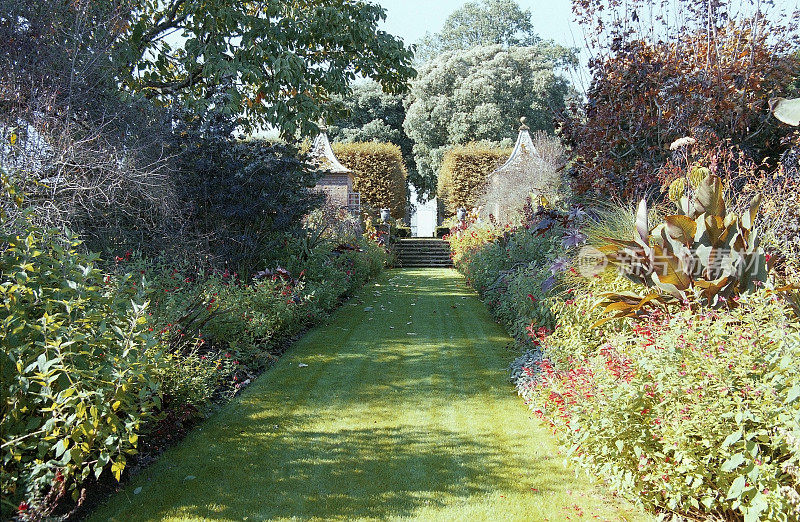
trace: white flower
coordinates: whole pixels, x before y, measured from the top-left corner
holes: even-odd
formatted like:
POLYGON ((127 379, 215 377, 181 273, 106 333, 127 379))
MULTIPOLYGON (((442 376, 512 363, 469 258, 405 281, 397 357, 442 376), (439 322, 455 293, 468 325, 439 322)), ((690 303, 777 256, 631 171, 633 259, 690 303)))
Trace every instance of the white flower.
POLYGON ((686 146, 690 146, 696 144, 697 140, 691 137, 683 137, 674 141, 670 146, 670 150, 674 151, 686 146))

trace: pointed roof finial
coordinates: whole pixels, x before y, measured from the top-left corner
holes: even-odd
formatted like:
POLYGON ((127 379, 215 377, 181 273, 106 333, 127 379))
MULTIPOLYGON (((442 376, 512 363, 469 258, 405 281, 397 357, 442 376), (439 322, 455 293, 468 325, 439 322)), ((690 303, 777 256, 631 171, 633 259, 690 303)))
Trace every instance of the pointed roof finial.
POLYGON ((493 176, 508 170, 518 170, 528 168, 531 161, 540 161, 540 156, 533 142, 529 132, 529 127, 526 125, 527 119, 523 116, 520 120, 521 124, 516 144, 511 155, 505 163, 489 175, 493 176))
POLYGON ((338 174, 348 173, 353 172, 341 164, 332 149, 327 133, 328 129, 323 120, 320 120, 319 126, 320 132, 313 141, 309 154, 313 162, 318 169, 328 172, 338 174))

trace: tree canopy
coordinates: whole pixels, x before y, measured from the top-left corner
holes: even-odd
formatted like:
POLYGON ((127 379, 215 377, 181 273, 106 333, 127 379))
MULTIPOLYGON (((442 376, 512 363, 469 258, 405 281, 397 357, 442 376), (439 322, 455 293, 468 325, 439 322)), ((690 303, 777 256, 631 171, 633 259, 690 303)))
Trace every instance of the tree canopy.
POLYGON ((417 57, 423 60, 432 58, 444 52, 460 49, 470 49, 477 46, 497 45, 510 46, 532 46, 542 41, 533 30, 530 10, 522 10, 515 0, 484 0, 480 3, 472 1, 467 2, 449 16, 445 22, 441 32, 432 35, 428 34, 420 43, 418 47, 417 57))
POLYGON ((329 130, 330 137, 335 141, 346 143, 371 142, 375 141, 392 143, 400 147, 409 176, 409 181, 417 185, 419 181, 416 175, 413 158, 413 143, 402 127, 406 114, 403 97, 397 94, 385 93, 379 83, 372 81, 367 81, 355 84, 351 95, 335 97, 333 102, 341 105, 343 116, 335 119, 329 130))
POLYGON ((295 0, 279 2, 264 0, 127 0, 120 2, 100 2, 89 0, 62 2, 9 0, 3 4, 1 29, 12 54, 34 66, 53 48, 67 49, 62 65, 73 68, 68 84, 78 77, 76 66, 84 62, 100 63, 117 88, 132 97, 147 98, 163 106, 188 108, 199 115, 210 109, 227 115, 248 130, 269 125, 278 128, 284 137, 313 132, 332 95, 347 93, 358 75, 375 79, 389 92, 404 92, 414 74, 412 50, 399 39, 378 29, 386 11, 377 4, 359 0, 295 0), (86 45, 101 40, 102 45, 86 45))
POLYGON ((407 113, 404 125, 405 131, 414 142, 414 156, 421 184, 417 187, 432 195, 436 189, 436 174, 444 153, 449 146, 466 144, 475 141, 498 141, 515 138, 520 116, 526 116, 531 129, 554 132, 554 117, 564 109, 565 99, 571 91, 569 83, 557 73, 560 67, 574 63, 575 57, 573 51, 551 43, 544 42, 534 46, 505 48, 501 45, 475 47, 471 50, 448 52, 424 65, 407 99, 407 113))
POLYGON ((297 0, 276 2, 265 0, 137 0, 117 49, 117 63, 134 65, 120 69, 119 76, 125 89, 168 103, 176 98, 186 105, 202 110, 213 105, 241 118, 246 126, 269 124, 279 128, 284 136, 312 132, 331 95, 349 93, 349 84, 359 75, 376 79, 388 92, 403 92, 414 73, 411 63, 413 53, 401 40, 378 29, 378 23, 385 19, 385 10, 376 4, 355 0, 297 0), (172 32, 180 36, 179 40, 167 38, 172 32))

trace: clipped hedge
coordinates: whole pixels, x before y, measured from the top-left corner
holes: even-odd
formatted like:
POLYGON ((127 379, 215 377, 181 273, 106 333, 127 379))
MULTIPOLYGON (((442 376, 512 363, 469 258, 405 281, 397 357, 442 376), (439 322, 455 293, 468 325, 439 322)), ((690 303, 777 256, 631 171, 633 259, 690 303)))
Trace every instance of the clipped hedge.
POLYGON ((412 230, 410 227, 400 226, 395 229, 394 233, 396 237, 401 238, 408 238, 412 237, 412 230))
POLYGON ((406 181, 407 173, 400 148, 396 145, 389 143, 370 142, 362 143, 338 143, 333 145, 334 152, 341 162, 355 173, 354 191, 361 193, 362 202, 375 209, 390 208, 392 217, 397 219, 405 216, 406 208, 406 181))
POLYGON ((458 207, 472 208, 477 205, 478 199, 483 192, 488 175, 503 163, 511 155, 511 149, 474 143, 463 146, 456 146, 446 152, 444 156, 438 179, 438 197, 444 204, 446 215, 453 215, 458 207))

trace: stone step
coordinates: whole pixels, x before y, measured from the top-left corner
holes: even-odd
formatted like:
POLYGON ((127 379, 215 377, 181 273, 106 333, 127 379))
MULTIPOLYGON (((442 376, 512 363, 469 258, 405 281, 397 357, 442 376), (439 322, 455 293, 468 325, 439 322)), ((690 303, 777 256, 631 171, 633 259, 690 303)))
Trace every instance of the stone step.
POLYGON ((415 249, 397 249, 398 252, 402 252, 408 254, 422 254, 443 255, 449 255, 451 251, 447 250, 421 250, 415 249))
POLYGON ((404 252, 420 252, 449 253, 451 249, 447 248, 429 248, 411 247, 406 246, 402 247, 398 247, 397 250, 404 252))
POLYGON ((434 250, 448 250, 450 249, 448 244, 436 245, 424 245, 404 244, 401 243, 396 246, 401 249, 413 249, 434 250))
POLYGON ((409 251, 397 250, 398 254, 405 255, 427 255, 440 256, 444 256, 448 257, 451 253, 448 251, 433 252, 429 251, 409 251))
POLYGON ((398 263, 397 267, 404 268, 452 268, 453 266, 452 264, 438 263, 440 264, 426 263, 398 263))
POLYGON ((432 267, 447 268, 452 267, 452 261, 450 258, 450 252, 449 243, 440 239, 413 239, 403 239, 396 244, 396 250, 398 257, 398 265, 404 267, 415 268, 432 267))

